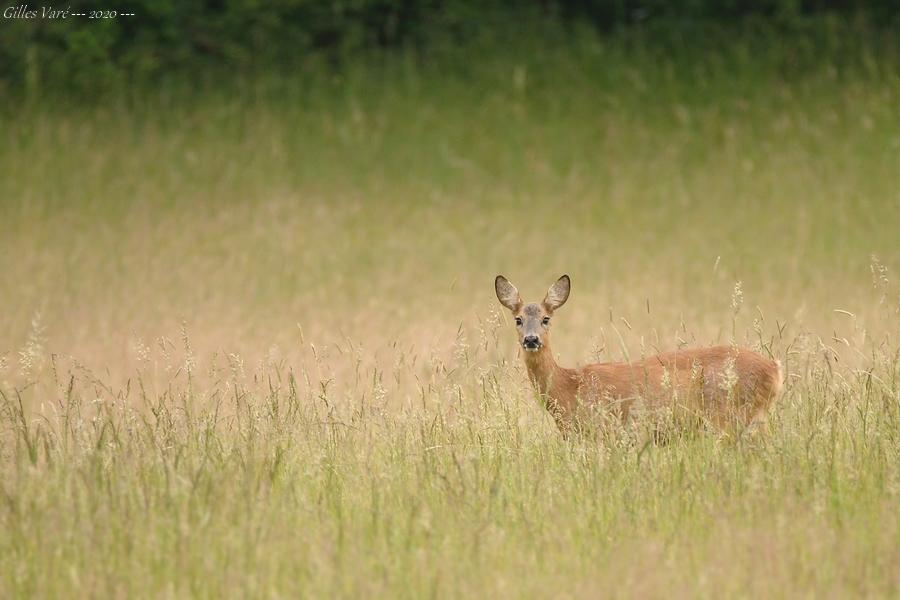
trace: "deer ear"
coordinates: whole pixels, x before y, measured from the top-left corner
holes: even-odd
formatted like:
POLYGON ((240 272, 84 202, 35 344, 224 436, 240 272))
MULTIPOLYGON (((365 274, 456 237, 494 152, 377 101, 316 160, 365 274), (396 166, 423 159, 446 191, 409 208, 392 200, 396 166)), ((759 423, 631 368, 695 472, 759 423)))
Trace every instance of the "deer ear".
POLYGON ((498 275, 495 280, 495 289, 498 299, 503 306, 514 312, 521 308, 522 302, 519 293, 516 287, 512 284, 502 275, 498 275))
POLYGON ((553 311, 559 308, 567 301, 570 291, 571 283, 568 275, 563 275, 550 287, 543 302, 546 309, 553 311))

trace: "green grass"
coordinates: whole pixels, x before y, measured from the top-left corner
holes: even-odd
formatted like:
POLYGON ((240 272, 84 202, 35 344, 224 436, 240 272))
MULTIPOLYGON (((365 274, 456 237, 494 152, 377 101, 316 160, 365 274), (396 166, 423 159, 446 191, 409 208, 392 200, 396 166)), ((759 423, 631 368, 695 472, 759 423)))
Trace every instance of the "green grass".
POLYGON ((900 266, 900 82, 896 50, 852 38, 820 56, 800 39, 740 36, 714 54, 686 43, 661 51, 638 37, 603 39, 579 31, 566 40, 474 52, 468 62, 393 55, 342 71, 258 79, 199 93, 170 88, 93 105, 39 104, 2 116, 0 139, 0 321, 0 597, 112 596, 481 596, 896 596, 900 591, 900 467, 900 298, 895 278, 900 266), (554 347, 563 363, 622 359, 687 345, 737 341, 784 360, 790 376, 766 435, 742 442, 705 434, 648 446, 641 428, 608 431, 597 440, 561 438, 529 390, 508 320, 496 302, 491 284, 500 271, 531 300, 564 271, 573 277, 572 297, 555 321, 554 347))
MULTIPOLYGON (((818 592, 889 597, 898 593, 898 454, 897 363, 882 363, 871 376, 843 379, 814 366, 779 404, 770 438, 753 445, 739 444, 707 436, 658 447, 643 446, 628 435, 612 436, 600 444, 581 440, 565 443, 547 424, 511 368, 475 352, 479 364, 421 376, 422 396, 397 401, 392 381, 361 382, 345 392, 320 393, 305 386, 303 373, 272 375, 266 382, 224 373, 220 385, 192 395, 184 375, 170 384, 169 392, 110 396, 86 383, 67 393, 67 380, 43 391, 52 423, 32 423, 28 438, 21 427, 3 483, 3 584, 8 593, 23 595, 183 596, 364 595, 415 597, 434 595, 753 595, 782 596, 818 592), (36 445, 37 462, 28 459, 27 439, 36 445)), ((15 400, 3 412, 16 417, 15 400)))

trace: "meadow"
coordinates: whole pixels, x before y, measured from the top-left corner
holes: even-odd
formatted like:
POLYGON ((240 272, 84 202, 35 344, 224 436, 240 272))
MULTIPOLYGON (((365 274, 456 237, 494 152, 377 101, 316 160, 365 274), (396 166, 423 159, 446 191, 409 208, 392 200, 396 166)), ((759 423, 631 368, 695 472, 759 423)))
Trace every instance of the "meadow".
POLYGON ((723 45, 658 49, 639 37, 605 38, 577 31, 470 52, 470 61, 396 53, 347 66, 189 86, 186 81, 94 101, 35 101, 0 115, 0 596, 5 597, 820 597, 900 595, 900 104, 898 49, 835 35, 836 48, 820 52, 805 39, 736 35, 723 45), (736 342, 782 360, 789 375, 764 435, 741 440, 704 432, 649 444, 640 424, 605 431, 595 438, 562 438, 528 386, 509 317, 495 301, 493 277, 507 274, 528 299, 538 299, 562 272, 573 277, 572 296, 555 320, 554 348, 563 364, 628 359, 685 346, 736 342))

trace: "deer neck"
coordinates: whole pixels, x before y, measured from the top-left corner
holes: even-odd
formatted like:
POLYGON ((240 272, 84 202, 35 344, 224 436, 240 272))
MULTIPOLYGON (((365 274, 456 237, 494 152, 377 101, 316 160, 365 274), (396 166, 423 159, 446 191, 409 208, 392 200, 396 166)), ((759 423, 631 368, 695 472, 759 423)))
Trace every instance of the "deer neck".
POLYGON ((548 395, 553 395, 554 380, 558 383, 564 369, 556 363, 549 345, 544 344, 537 352, 524 352, 524 359, 528 371, 529 377, 536 388, 541 394, 548 395))
POLYGON ((572 388, 572 371, 559 366, 554 359, 550 347, 544 344, 538 352, 525 352, 525 361, 530 379, 543 400, 546 408, 554 419, 559 429, 565 434, 571 429, 572 424, 571 420, 575 404, 574 394, 576 390, 572 388))

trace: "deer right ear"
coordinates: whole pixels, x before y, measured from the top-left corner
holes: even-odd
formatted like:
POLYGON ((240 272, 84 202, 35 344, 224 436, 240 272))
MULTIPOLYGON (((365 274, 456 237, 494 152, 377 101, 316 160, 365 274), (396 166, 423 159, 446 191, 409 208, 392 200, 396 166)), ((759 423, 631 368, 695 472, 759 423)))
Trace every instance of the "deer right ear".
POLYGON ((550 287, 543 302, 546 309, 553 312, 564 304, 568 298, 570 292, 571 284, 570 279, 568 275, 563 275, 550 287))
POLYGON ((516 287, 512 284, 502 275, 498 275, 495 280, 495 289, 498 299, 503 306, 514 312, 521 308, 522 302, 519 293, 516 287))

